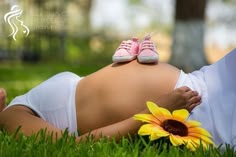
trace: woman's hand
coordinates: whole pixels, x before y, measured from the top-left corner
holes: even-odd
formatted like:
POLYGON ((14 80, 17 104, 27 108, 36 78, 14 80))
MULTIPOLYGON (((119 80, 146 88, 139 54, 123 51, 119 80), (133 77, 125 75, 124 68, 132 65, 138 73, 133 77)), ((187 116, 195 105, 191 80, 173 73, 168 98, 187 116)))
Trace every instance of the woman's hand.
POLYGON ((198 93, 198 92, 192 90, 188 87, 185 86, 178 88, 174 90, 170 93, 165 95, 159 99, 158 98, 157 104, 162 107, 166 108, 171 111, 178 109, 186 109, 190 112, 191 111, 197 106, 201 104, 201 97, 198 93))

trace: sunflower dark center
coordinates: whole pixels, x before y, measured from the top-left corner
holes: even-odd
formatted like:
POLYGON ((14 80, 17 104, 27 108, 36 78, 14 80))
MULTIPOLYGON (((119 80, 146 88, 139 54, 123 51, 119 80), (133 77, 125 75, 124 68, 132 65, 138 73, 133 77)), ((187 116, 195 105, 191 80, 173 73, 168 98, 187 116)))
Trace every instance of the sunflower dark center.
POLYGON ((175 135, 184 136, 188 135, 188 129, 185 124, 182 123, 178 121, 169 119, 167 120, 166 120, 161 124, 163 125, 161 125, 164 130, 175 135))

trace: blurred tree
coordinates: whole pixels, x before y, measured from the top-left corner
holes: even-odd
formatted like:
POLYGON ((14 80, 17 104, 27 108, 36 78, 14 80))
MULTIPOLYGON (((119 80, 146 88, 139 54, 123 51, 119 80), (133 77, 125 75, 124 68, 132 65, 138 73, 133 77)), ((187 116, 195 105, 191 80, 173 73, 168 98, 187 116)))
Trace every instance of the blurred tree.
POLYGON ((91 32, 91 26, 90 15, 93 4, 93 0, 75 0, 79 6, 80 9, 82 13, 83 19, 82 25, 83 29, 83 32, 86 34, 90 34, 91 32))
POLYGON ((60 8, 59 9, 62 14, 60 16, 61 20, 59 21, 61 21, 60 26, 60 40, 59 53, 59 57, 63 60, 65 59, 66 45, 65 47, 66 42, 67 32, 66 28, 67 26, 67 17, 66 19, 67 13, 66 11, 67 7, 67 0, 62 0, 60 6, 60 8))
MULTIPOLYGON (((42 35, 40 30, 35 30, 35 31, 33 34, 32 32, 31 39, 29 39, 28 38, 22 42, 24 42, 24 49, 22 50, 21 59, 26 62, 35 62, 40 60, 41 56, 42 49, 41 44, 42 35)), ((46 0, 32 0, 31 4, 30 3, 27 5, 34 5, 36 6, 38 12, 37 13, 39 16, 45 9, 44 2, 45 4, 46 0)), ((41 23, 41 18, 36 18, 38 19, 32 22, 36 22, 36 25, 40 25, 41 23)), ((39 17, 38 15, 37 17, 39 17)))
POLYGON ((176 0, 175 19, 175 25, 173 34, 172 55, 170 61, 171 64, 177 66, 177 67, 186 71, 191 71, 199 68, 207 64, 204 48, 204 39, 205 13, 207 0, 176 0))
POLYGON ((49 44, 48 48, 52 47, 57 55, 54 54, 55 57, 61 60, 64 60, 66 51, 66 47, 67 29, 66 30, 67 24, 67 8, 68 0, 51 1, 43 0, 33 0, 33 4, 37 7, 38 13, 38 17, 36 22, 38 26, 34 33, 35 35, 34 41, 38 41, 33 43, 34 46, 33 51, 37 53, 43 51, 42 46, 41 46, 43 42, 42 40, 46 40, 49 44), (45 19, 49 19, 51 20, 46 20, 42 17, 48 17, 45 19))

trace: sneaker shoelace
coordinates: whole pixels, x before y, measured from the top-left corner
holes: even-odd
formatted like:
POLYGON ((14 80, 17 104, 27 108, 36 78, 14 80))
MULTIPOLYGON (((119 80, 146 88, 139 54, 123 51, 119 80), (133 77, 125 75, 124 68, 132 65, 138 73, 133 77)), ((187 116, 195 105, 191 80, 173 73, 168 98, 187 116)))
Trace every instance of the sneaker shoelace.
POLYGON ((118 48, 119 49, 124 49, 128 51, 128 53, 131 48, 132 44, 130 41, 123 41, 118 48))
POLYGON ((155 48, 154 43, 148 40, 144 40, 146 41, 142 42, 141 46, 140 51, 147 49, 149 49, 153 51, 155 51, 155 48))
POLYGON ((141 45, 140 51, 147 49, 149 49, 155 52, 155 47, 154 43, 150 40, 152 35, 150 34, 146 35, 146 37, 145 35, 144 40, 141 45))

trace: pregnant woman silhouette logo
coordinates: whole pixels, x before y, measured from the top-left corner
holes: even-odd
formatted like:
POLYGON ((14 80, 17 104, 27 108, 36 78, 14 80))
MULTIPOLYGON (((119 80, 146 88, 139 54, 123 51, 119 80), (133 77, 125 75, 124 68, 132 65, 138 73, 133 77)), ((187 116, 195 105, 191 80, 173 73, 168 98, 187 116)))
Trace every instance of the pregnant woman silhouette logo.
POLYGON ((14 5, 12 6, 10 11, 4 15, 4 21, 8 24, 9 24, 12 30, 12 33, 8 36, 12 36, 14 40, 16 40, 16 36, 19 30, 19 27, 23 28, 23 34, 24 32, 25 36, 29 36, 28 35, 30 31, 29 28, 25 25, 24 25, 23 21, 19 20, 19 18, 22 14, 23 11, 21 9, 18 5, 14 5))

